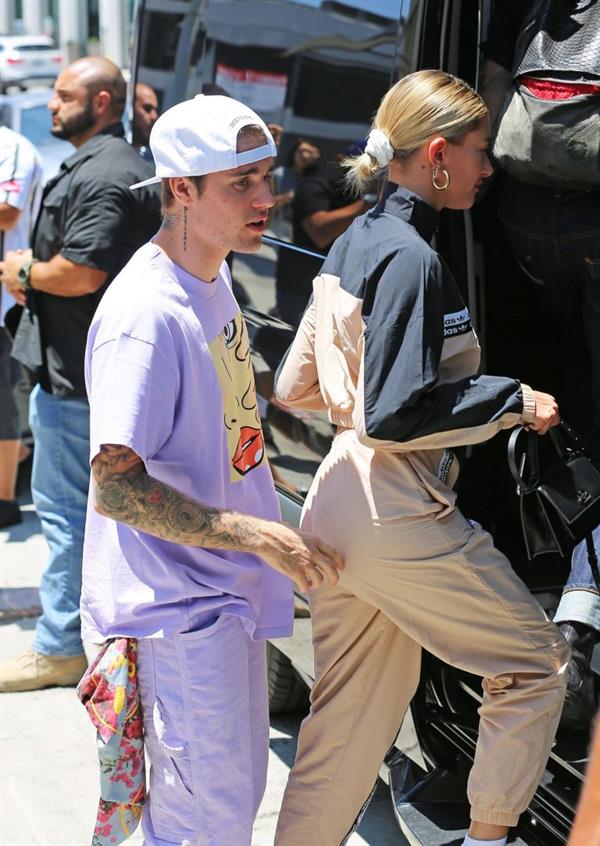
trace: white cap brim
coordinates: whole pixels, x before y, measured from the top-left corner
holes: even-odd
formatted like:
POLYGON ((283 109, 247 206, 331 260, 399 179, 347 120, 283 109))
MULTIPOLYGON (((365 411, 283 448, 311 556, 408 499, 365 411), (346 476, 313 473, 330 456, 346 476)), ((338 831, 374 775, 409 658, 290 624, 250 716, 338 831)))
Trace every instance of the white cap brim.
POLYGON ((162 182, 161 181, 161 177, 155 176, 150 178, 130 186, 129 187, 130 190, 134 190, 143 187, 162 182))
MULTIPOLYGON (((277 154, 276 146, 272 142, 267 144, 236 154, 236 165, 231 169, 263 160, 269 157, 275 157, 277 154)), ((201 176, 214 171, 208 171, 204 174, 192 173, 194 174, 187 173, 171 174, 163 176, 155 176, 130 186, 130 190, 133 190, 161 182, 163 178, 173 178, 181 176, 189 177, 194 176, 201 176)))

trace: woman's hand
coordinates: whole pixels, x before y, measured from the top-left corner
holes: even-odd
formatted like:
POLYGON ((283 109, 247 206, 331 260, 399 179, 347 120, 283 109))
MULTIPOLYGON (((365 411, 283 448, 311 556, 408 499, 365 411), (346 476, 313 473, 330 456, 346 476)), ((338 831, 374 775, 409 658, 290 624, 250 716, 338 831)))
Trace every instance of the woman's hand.
POLYGON ((261 542, 256 552, 270 566, 292 579, 299 590, 304 592, 309 589, 318 588, 325 580, 332 586, 338 582, 340 572, 344 567, 344 560, 336 550, 312 534, 294 529, 282 523, 274 523, 268 522, 261 525, 261 542))
POLYGON ((538 391, 533 391, 536 404, 535 416, 533 422, 527 427, 540 435, 544 435, 550 428, 556 426, 560 423, 560 419, 557 402, 552 395, 538 391))

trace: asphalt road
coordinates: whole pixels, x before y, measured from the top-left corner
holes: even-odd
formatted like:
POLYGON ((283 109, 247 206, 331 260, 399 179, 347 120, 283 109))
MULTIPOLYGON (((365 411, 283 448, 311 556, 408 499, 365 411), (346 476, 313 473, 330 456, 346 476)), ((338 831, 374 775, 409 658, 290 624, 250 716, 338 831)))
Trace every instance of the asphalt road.
MULTIPOLYGON (((98 779, 93 729, 72 688, 55 688, 37 692, 17 694, 0 694, 0 746, 2 765, 0 785, 0 846, 89 846, 97 804, 98 779)), ((46 556, 46 547, 32 506, 28 504, 23 525, 0 532, 0 660, 5 660, 29 647, 39 605, 37 587, 46 556)), ((271 846, 282 795, 295 752, 299 718, 272 719, 267 791, 256 821, 252 846, 271 846)), ((357 832, 348 840, 348 846, 402 846, 405 842, 396 825, 387 788, 381 784, 357 832)), ((140 846, 142 839, 139 830, 127 842, 134 846, 140 846)))

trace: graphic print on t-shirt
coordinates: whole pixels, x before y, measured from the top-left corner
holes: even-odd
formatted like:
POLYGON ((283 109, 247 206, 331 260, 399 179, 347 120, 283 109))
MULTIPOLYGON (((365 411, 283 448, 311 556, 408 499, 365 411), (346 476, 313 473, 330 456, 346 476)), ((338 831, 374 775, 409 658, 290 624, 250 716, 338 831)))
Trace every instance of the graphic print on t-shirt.
POLYGON ((236 316, 226 324, 221 333, 208 344, 222 389, 224 412, 223 422, 227 433, 227 439, 231 464, 231 481, 239 481, 251 470, 263 463, 265 456, 264 444, 256 398, 253 370, 251 365, 249 344, 246 326, 240 311, 236 316))

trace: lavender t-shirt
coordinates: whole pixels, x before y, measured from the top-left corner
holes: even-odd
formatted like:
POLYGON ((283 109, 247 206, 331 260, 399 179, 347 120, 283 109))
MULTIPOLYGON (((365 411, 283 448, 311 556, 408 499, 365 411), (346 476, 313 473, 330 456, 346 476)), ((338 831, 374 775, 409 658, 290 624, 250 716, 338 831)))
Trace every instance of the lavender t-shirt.
MULTIPOLYGON (((95 315, 88 335, 85 368, 91 415, 91 460, 105 443, 127 445, 141 457, 150 475, 205 505, 276 520, 280 517, 273 481, 266 460, 250 360, 247 330, 231 289, 229 270, 224 262, 215 282, 204 283, 174 264, 159 247, 149 242, 138 251, 107 290, 95 315)), ((152 637, 192 631, 210 624, 222 613, 237 614, 255 639, 290 635, 293 604, 292 583, 255 556, 235 551, 214 550, 172 543, 97 514, 90 495, 85 534, 81 611, 83 639, 97 642, 113 636, 152 637)))

